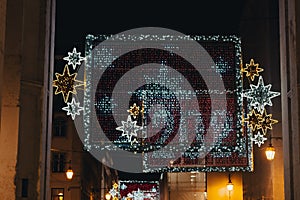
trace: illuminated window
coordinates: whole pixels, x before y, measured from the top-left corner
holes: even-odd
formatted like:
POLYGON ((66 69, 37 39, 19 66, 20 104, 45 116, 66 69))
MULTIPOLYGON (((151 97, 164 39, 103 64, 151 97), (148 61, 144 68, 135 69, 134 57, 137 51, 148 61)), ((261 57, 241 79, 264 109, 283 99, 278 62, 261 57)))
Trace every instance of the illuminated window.
POLYGON ((64 137, 66 136, 66 119, 65 119, 61 117, 54 119, 53 126, 53 136, 64 137))
POLYGON ((65 172, 66 155, 65 153, 57 152, 53 152, 52 155, 52 172, 65 172))

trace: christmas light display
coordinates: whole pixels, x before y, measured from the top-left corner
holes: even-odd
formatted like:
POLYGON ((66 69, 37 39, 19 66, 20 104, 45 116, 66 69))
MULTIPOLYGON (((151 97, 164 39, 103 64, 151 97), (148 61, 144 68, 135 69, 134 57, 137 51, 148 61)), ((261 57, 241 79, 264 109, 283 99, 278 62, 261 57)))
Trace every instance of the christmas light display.
POLYGON ((254 141, 254 143, 258 145, 259 148, 263 143, 264 145, 264 143, 267 139, 268 138, 264 137, 265 136, 261 134, 260 131, 256 131, 258 132, 254 133, 254 137, 250 139, 253 141, 254 141))
POLYGON ((73 96, 71 103, 67 102, 67 106, 62 108, 62 110, 63 110, 67 111, 67 115, 71 115, 72 119, 74 120, 76 115, 80 115, 80 111, 83 111, 83 107, 80 107, 80 102, 76 102, 74 97, 73 96))
POLYGON ((267 129, 272 130, 272 124, 278 123, 278 120, 272 119, 272 114, 267 114, 266 107, 267 105, 272 106, 271 99, 280 95, 280 92, 276 92, 270 91, 271 87, 271 84, 265 86, 262 76, 259 76, 259 72, 263 71, 263 68, 258 68, 259 64, 255 64, 253 59, 251 59, 250 64, 246 64, 246 68, 242 68, 242 72, 246 72, 246 77, 250 77, 253 82, 256 75, 259 77, 257 85, 250 84, 250 89, 244 89, 243 96, 247 98, 250 102, 248 106, 249 113, 247 114, 247 118, 244 119, 251 131, 252 136, 251 139, 259 148, 268 139, 265 137, 267 134, 267 129))
MULTIPOLYGON (((86 55, 85 76, 86 84, 84 101, 86 117, 84 117, 85 131, 84 145, 88 149, 92 149, 114 151, 118 149, 123 149, 129 152, 139 153, 143 155, 144 172, 152 171, 152 167, 157 166, 158 171, 223 171, 227 170, 238 171, 252 171, 252 156, 251 133, 243 125, 243 94, 241 71, 241 40, 235 36, 200 36, 178 37, 170 35, 150 35, 115 35, 116 44, 114 48, 102 48, 98 50, 93 49, 100 42, 111 37, 103 35, 98 36, 88 35, 86 43, 86 55), (222 80, 225 87, 224 90, 209 89, 201 76, 189 63, 175 53, 179 47, 171 43, 163 47, 170 52, 154 49, 139 49, 115 58, 113 52, 118 50, 118 43, 125 41, 135 42, 140 40, 163 41, 183 41, 192 39, 199 42, 212 57, 215 63, 210 69, 215 71, 222 80), (145 85, 136 85, 136 89, 120 91, 120 95, 132 95, 125 109, 116 112, 116 108, 121 108, 120 102, 111 94, 113 85, 122 79, 124 88, 133 86, 141 80, 145 85), (93 105, 96 110, 99 123, 105 134, 112 144, 100 145, 95 132, 91 131, 95 129, 90 123, 88 115, 93 109, 93 105), (175 147, 169 147, 168 143, 172 141, 179 146, 187 142, 188 137, 194 137, 193 141, 189 148, 184 152, 168 166, 160 167, 161 160, 171 159, 180 150, 175 147), (128 71, 133 70, 135 66, 142 65, 149 62, 157 63, 157 67, 147 69, 143 76, 135 77, 136 81, 125 78, 128 71), (221 134, 212 139, 217 142, 204 159, 200 156, 206 151, 204 138, 210 125, 210 128, 221 134), (210 96, 215 95, 225 94, 227 99, 221 101, 225 102, 226 107, 211 111, 210 96), (95 69, 95 65, 102 74, 95 94, 91 93, 91 87, 95 87, 95 83, 91 81, 95 75, 91 69, 95 69), (182 87, 185 77, 193 87, 193 91, 182 87), (101 63, 107 60, 112 60, 111 65, 105 68, 101 63), (189 103, 194 94, 198 100, 198 104, 189 103), (183 76, 172 76, 174 70, 182 74, 183 76), (194 123, 189 123, 189 116, 195 119, 194 123), (151 70, 156 70, 155 76, 151 75, 151 70), (189 135, 190 132, 196 132, 195 136, 189 135), (189 106, 194 109, 181 109, 189 106), (94 103, 90 103, 90 99, 95 99, 94 103), (150 134, 149 130, 158 131, 150 134), (201 113, 196 110, 200 106, 201 113), (115 116, 119 116, 117 121, 115 116), (224 121, 220 125, 219 121, 224 121), (163 147, 165 151, 160 151, 163 147)), ((204 77, 213 82, 215 77, 204 77)))
POLYGON ((259 64, 257 62, 255 65, 254 60, 255 59, 251 59, 249 64, 248 65, 247 63, 245 68, 242 68, 242 72, 246 72, 246 77, 250 77, 251 81, 254 81, 255 77, 255 76, 259 76, 259 72, 261 72, 264 70, 261 68, 259 68, 259 64))
POLYGON ((121 180, 118 183, 114 183, 112 187, 109 191, 109 193, 111 196, 113 200, 126 200, 130 199, 137 200, 158 200, 160 199, 159 192, 159 182, 157 181, 148 181, 128 180, 121 180))
POLYGON ((256 86, 252 84, 250 84, 250 89, 245 91, 244 94, 245 97, 250 100, 250 105, 254 107, 256 109, 262 114, 266 105, 272 106, 272 104, 271 99, 275 97, 281 95, 279 94, 281 93, 277 92, 270 91, 271 87, 271 84, 265 86, 264 83, 262 76, 259 76, 258 84, 256 86))
POLYGON ((245 122, 248 122, 248 126, 250 127, 252 132, 254 132, 259 129, 261 128, 261 120, 262 122, 261 116, 258 112, 258 115, 255 111, 255 109, 252 109, 249 113, 248 115, 247 113, 247 118, 244 119, 245 122))
POLYGON ((64 60, 68 61, 68 65, 72 65, 74 70, 75 70, 77 65, 80 66, 82 61, 86 60, 85 59, 84 57, 81 57, 81 52, 77 52, 75 47, 74 49, 73 47, 73 51, 72 52, 68 52, 68 56, 63 58, 63 60, 64 60))
POLYGON ((132 107, 131 105, 129 110, 126 110, 131 114, 129 115, 133 116, 134 119, 139 115, 140 111, 139 105, 138 107, 135 102, 132 107))
POLYGON ((122 136, 126 136, 129 142, 132 142, 134 138, 131 137, 134 137, 132 136, 137 137, 137 131, 141 130, 143 128, 141 127, 136 125, 137 121, 132 121, 130 114, 129 116, 128 114, 127 121, 122 121, 122 126, 116 128, 116 130, 122 131, 122 136))
POLYGON ((119 190, 120 194, 122 200, 128 198, 130 198, 138 200, 158 200, 160 199, 159 192, 159 182, 157 181, 149 181, 129 180, 120 180, 119 183, 121 185, 119 190), (121 187, 123 184, 123 190, 121 187))
POLYGON ((83 85, 85 84, 81 81, 76 80, 77 73, 70 74, 68 65, 65 65, 64 69, 62 74, 56 73, 55 72, 56 80, 53 81, 53 86, 56 87, 55 93, 54 94, 56 95, 61 93, 63 96, 63 97, 65 104, 68 100, 70 93, 75 94, 77 93, 75 88, 83 85))
MULTIPOLYGON (((83 141, 86 150, 96 149, 100 151, 114 151, 121 149, 135 154, 140 153, 142 157, 144 172, 162 171, 175 172, 204 171, 252 171, 252 141, 259 147, 267 140, 266 136, 273 124, 278 123, 266 110, 267 105, 272 106, 271 99, 280 95, 280 93, 271 91, 271 84, 265 86, 263 78, 258 74, 264 70, 253 59, 243 68, 241 61, 241 40, 235 36, 196 36, 178 37, 171 35, 150 35, 117 35, 116 40, 118 40, 114 48, 92 50, 98 43, 111 37, 103 35, 97 36, 87 35, 85 58, 75 48, 64 58, 68 63, 65 67, 62 74, 55 73, 56 78, 53 82, 56 95, 61 93, 67 106, 62 108, 74 121, 76 115, 80 115, 80 111, 84 111, 83 119, 84 129, 83 141), (224 83, 224 89, 220 90, 208 87, 206 80, 212 81, 213 85, 218 83, 215 76, 203 77, 190 63, 175 53, 180 47, 173 44, 172 41, 187 41, 194 40, 201 44, 213 59, 214 63, 209 70, 215 71, 224 83), (143 48, 131 51, 118 57, 114 57, 113 51, 118 51, 118 44, 128 40, 133 42, 141 40, 167 41, 171 43, 164 45, 164 50, 152 48, 143 48), (131 95, 129 101, 123 110, 116 112, 116 108, 122 107, 119 100, 112 93, 114 87, 122 78, 124 88, 133 88, 119 91, 119 95, 131 95), (107 144, 97 140, 97 131, 90 121, 94 109, 100 126, 111 143, 107 144), (138 66, 149 63, 157 64, 147 68, 143 68, 143 75, 137 77, 133 80, 125 78, 127 72, 138 66), (77 73, 70 74, 68 65, 73 65, 73 70, 85 60, 83 81, 76 80, 77 73), (225 94, 225 99, 219 98, 220 105, 225 102, 226 108, 212 109, 211 96, 225 94), (221 134, 212 136, 211 141, 216 141, 214 145, 208 152, 205 138, 209 128, 221 134), (83 108, 78 101, 76 87, 84 86, 83 108), (103 73, 98 83, 91 82, 97 74, 93 74, 91 68, 96 68, 103 73), (243 74, 249 79, 250 89, 242 88, 243 74), (188 148, 183 151, 179 148, 190 140, 189 137, 193 138, 188 148), (169 166, 160 166, 161 161, 171 159, 169 166), (107 68, 100 64, 103 60, 112 62, 107 68), (186 80, 193 87, 189 88, 182 87, 186 80), (255 78, 259 77, 257 85, 252 84, 255 78), (73 96, 71 102, 67 102, 71 92, 73 96), (90 91, 97 85, 96 94, 90 91), (174 155, 179 152, 181 156, 174 159, 174 155), (177 145, 169 146, 170 141, 177 145), (204 152, 208 154, 205 157, 201 156, 204 152), (190 124, 190 117, 195 121, 190 124), (196 97, 197 102, 190 101, 196 97), (179 72, 182 76, 175 75, 179 72), (143 83, 139 86, 136 82, 143 83), (116 121, 114 116, 119 116, 116 121)), ((150 198, 151 194, 141 188, 137 188, 122 196, 120 192, 129 188, 127 183, 115 184, 109 192, 114 199, 127 198, 141 199, 150 198)))
POLYGON ((278 123, 278 120, 272 119, 272 114, 267 114, 266 108, 261 116, 261 121, 260 119, 259 124, 261 127, 263 134, 266 135, 268 129, 271 130, 272 130, 272 124, 274 124, 278 123))

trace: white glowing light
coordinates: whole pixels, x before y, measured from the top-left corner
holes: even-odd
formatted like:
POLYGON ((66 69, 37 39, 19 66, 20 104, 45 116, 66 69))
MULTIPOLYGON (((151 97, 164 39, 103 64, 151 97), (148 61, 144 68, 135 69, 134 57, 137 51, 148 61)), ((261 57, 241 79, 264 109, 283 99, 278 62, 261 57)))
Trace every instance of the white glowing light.
POLYGON ((74 97, 73 96, 71 103, 69 102, 68 101, 67 106, 62 108, 62 110, 63 110, 67 111, 67 115, 71 115, 72 119, 74 120, 76 115, 80 115, 80 111, 84 110, 83 109, 83 107, 80 107, 80 102, 76 102, 74 97))
POLYGON ((126 136, 129 141, 132 141, 132 136, 138 137, 137 136, 137 131, 141 130, 143 128, 141 127, 136 125, 137 121, 133 121, 132 122, 131 117, 132 116, 128 115, 127 121, 122 121, 122 126, 117 127, 116 130, 122 131, 122 136, 126 136))
POLYGON ((264 82, 262 76, 260 76, 257 85, 250 84, 250 90, 248 90, 244 93, 244 97, 248 98, 250 101, 250 105, 257 109, 261 114, 262 114, 266 105, 272 106, 272 104, 271 99, 275 97, 280 95, 280 93, 278 92, 274 92, 270 91, 272 85, 270 84, 266 86, 265 87, 264 82))
POLYGON ((81 57, 81 52, 77 52, 75 47, 74 49, 73 47, 73 51, 72 52, 68 52, 68 56, 63 58, 63 60, 64 60, 68 61, 68 65, 72 65, 74 70, 75 70, 77 65, 79 66, 84 59, 85 61, 85 58, 83 57, 81 57))
POLYGON ((254 138, 251 138, 252 141, 254 141, 254 143, 258 145, 259 148, 263 143, 264 145, 264 143, 267 139, 267 138, 263 136, 265 135, 262 135, 258 130, 257 134, 254 135, 254 138))

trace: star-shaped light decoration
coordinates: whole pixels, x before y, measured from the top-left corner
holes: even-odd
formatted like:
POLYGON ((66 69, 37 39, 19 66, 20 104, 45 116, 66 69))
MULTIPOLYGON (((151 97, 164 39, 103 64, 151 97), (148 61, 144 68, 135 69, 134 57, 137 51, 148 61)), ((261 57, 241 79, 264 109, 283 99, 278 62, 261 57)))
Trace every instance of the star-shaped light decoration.
POLYGON ((68 56, 63 58, 63 60, 64 60, 68 61, 68 65, 72 65, 74 70, 76 69, 76 65, 80 65, 83 60, 85 60, 85 58, 83 57, 81 57, 81 52, 77 52, 75 47, 74 49, 73 47, 73 51, 72 52, 68 52, 68 56))
POLYGON ((266 109, 265 109, 263 114, 261 116, 261 120, 259 124, 260 124, 263 134, 266 135, 267 131, 267 129, 273 130, 272 129, 272 124, 278 123, 278 120, 272 119, 272 114, 267 114, 266 109))
POLYGON ((127 189, 127 187, 123 182, 120 186, 120 189, 123 190, 127 189))
POLYGON ((129 110, 126 111, 129 112, 132 117, 133 115, 133 117, 135 120, 138 115, 139 115, 140 111, 139 106, 135 105, 137 104, 135 102, 132 107, 131 105, 129 110))
POLYGON ((261 128, 260 122, 262 119, 261 120, 261 115, 256 113, 255 110, 256 109, 252 109, 249 113, 248 115, 247 113, 247 118, 244 119, 244 121, 248 122, 248 126, 250 127, 252 132, 255 132, 256 130, 261 128))
POLYGON ((250 84, 250 88, 252 88, 243 93, 244 97, 245 97, 250 100, 250 105, 257 109, 262 115, 262 111, 263 112, 266 105, 272 106, 272 104, 271 99, 275 97, 281 95, 279 94, 281 93, 277 92, 270 91, 271 87, 271 84, 270 84, 266 86, 264 84, 262 76, 259 76, 258 84, 256 86, 252 84, 250 84))
POLYGON ((76 115, 80 115, 80 111, 84 110, 82 109, 84 108, 79 106, 80 104, 80 102, 76 102, 74 97, 73 96, 71 103, 68 102, 66 107, 64 107, 61 109, 67 111, 67 115, 71 115, 72 119, 74 120, 76 115))
POLYGON ((242 72, 246 72, 246 77, 250 77, 251 81, 254 81, 255 77, 255 76, 259 76, 259 72, 261 72, 264 70, 261 68, 259 68, 259 64, 257 62, 255 65, 254 60, 255 59, 251 59, 249 64, 248 65, 247 63, 245 68, 242 68, 242 72))
POLYGON ((113 186, 114 189, 117 189, 118 188, 118 184, 116 183, 114 183, 113 186))
POLYGON ((122 131, 122 136, 126 136, 128 140, 132 142, 132 136, 138 137, 137 136, 137 131, 141 130, 143 128, 141 127, 136 125, 137 121, 133 121, 132 122, 131 117, 132 116, 128 115, 127 121, 122 121, 122 126, 117 127, 116 130, 122 131))
POLYGON ((69 70, 68 65, 65 65, 64 69, 62 74, 56 73, 55 72, 56 80, 53 81, 53 87, 56 87, 55 93, 54 94, 56 95, 60 93, 62 93, 64 100, 65 104, 67 102, 69 97, 70 93, 76 94, 76 87, 83 85, 85 84, 81 81, 76 80, 77 73, 70 74, 69 70))
POLYGON ((133 194, 134 199, 137 200, 144 200, 144 194, 138 187, 138 191, 134 191, 133 194))
POLYGON ((120 198, 118 197, 120 194, 118 190, 119 185, 116 183, 115 182, 112 186, 112 187, 109 191, 109 192, 111 195, 113 200, 117 200, 120 198))
POLYGON ((254 138, 251 138, 252 141, 254 141, 254 143, 258 145, 259 148, 263 143, 264 145, 264 143, 267 139, 268 138, 264 137, 265 136, 261 134, 260 131, 256 131, 258 132, 255 134, 254 133, 254 138))
POLYGON ((110 189, 109 193, 113 196, 111 197, 116 197, 118 193, 113 187, 112 189, 110 189))

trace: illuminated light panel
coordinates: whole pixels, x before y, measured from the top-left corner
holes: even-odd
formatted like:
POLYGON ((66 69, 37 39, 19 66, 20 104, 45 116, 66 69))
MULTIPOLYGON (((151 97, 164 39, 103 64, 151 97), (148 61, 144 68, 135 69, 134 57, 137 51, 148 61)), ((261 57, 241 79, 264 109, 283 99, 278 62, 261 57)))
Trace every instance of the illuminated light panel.
POLYGON ((123 199, 131 198, 136 199, 142 199, 140 200, 147 199, 160 199, 159 188, 159 182, 157 181, 148 181, 130 180, 120 180, 119 183, 120 184, 125 186, 124 189, 120 189, 120 197, 123 199))
MULTIPOLYGON (((214 60, 216 65, 211 67, 222 77, 226 91, 219 91, 203 88, 195 91, 197 95, 202 96, 200 105, 206 105, 209 110, 209 100, 208 96, 215 93, 226 93, 227 105, 227 110, 221 110, 215 111, 207 115, 198 115, 196 123, 192 126, 184 123, 180 128, 180 132, 187 132, 192 129, 198 132, 194 141, 190 148, 179 158, 173 161, 171 166, 161 169, 163 171, 179 172, 180 171, 252 171, 252 146, 248 141, 251 137, 251 132, 243 126, 242 115, 244 105, 242 95, 243 91, 240 64, 241 66, 241 43, 239 38, 235 36, 193 36, 192 38, 197 41, 207 50, 214 60), (205 150, 202 145, 203 143, 203 138, 209 122, 209 117, 212 121, 218 118, 225 118, 225 124, 221 134, 224 136, 205 158, 205 162, 198 160, 200 153, 205 150)), ((133 145, 120 139, 122 135, 130 138, 122 132, 116 132, 110 131, 108 136, 115 145, 100 146, 94 139, 93 132, 89 132, 90 127, 86 127, 85 146, 91 148, 104 149, 114 151, 114 149, 119 148, 134 152, 154 151, 153 157, 144 157, 143 161, 147 169, 147 165, 159 165, 160 160, 155 158, 155 150, 161 148, 162 144, 171 140, 170 136, 172 127, 178 125, 175 119, 169 111, 156 114, 154 119, 150 119, 152 123, 153 128, 158 127, 163 122, 159 117, 167 117, 167 130, 150 139, 137 139, 137 143, 133 145)), ((169 85, 177 92, 183 94, 182 96, 187 102, 190 97, 191 91, 180 89, 181 80, 176 77, 166 77, 168 69, 163 67, 170 65, 171 57, 176 54, 170 50, 171 54, 167 56, 165 60, 161 60, 162 66, 159 76, 162 81, 169 85)), ((100 52, 92 52, 93 46, 111 36, 96 36, 88 35, 86 45, 86 55, 89 56, 94 63, 98 63, 102 59, 110 59, 112 49, 103 50, 100 52)), ((149 102, 144 101, 145 127, 147 125, 149 106, 156 101, 155 97, 163 97, 164 91, 153 84, 151 92, 147 92, 149 102)), ((101 110, 97 117, 111 113, 113 109, 112 104, 103 101, 103 96, 96 94, 94 103, 96 110, 99 106, 108 110, 101 110)), ((159 155, 160 159, 170 158, 172 153, 178 149, 167 149, 164 155, 159 155)), ((120 35, 119 39, 137 41, 138 37, 120 35)), ((150 36, 144 36, 158 41, 171 37, 168 35, 161 37, 150 36)), ((136 90, 135 96, 140 97, 146 93, 142 94, 143 90, 136 90)), ((170 97, 170 108, 175 109, 172 105, 176 105, 175 100, 170 97)), ((138 77, 152 82, 156 77, 138 77)), ((193 77, 195 73, 192 71, 186 72, 185 76, 193 77)), ((93 74, 89 73, 88 69, 86 75, 87 81, 92 78, 93 74)), ((138 115, 132 122, 135 120, 137 124, 141 125, 141 120, 138 115)), ((183 135, 179 137, 178 143, 186 141, 183 135)), ((199 83, 198 79, 192 77, 193 84, 199 83)), ((186 113, 192 115, 196 114, 192 109, 186 113)), ((222 126, 215 123, 215 129, 217 130, 222 126)), ((128 109, 130 109, 133 102, 129 102, 128 109)), ((174 38, 174 40, 184 40, 184 38, 174 38)), ((169 49, 175 49, 175 46, 170 45, 169 49)), ((110 96, 109 102, 115 101, 110 96)), ((124 84, 135 84, 129 81, 124 84)), ((173 59, 173 63, 181 61, 173 59)), ((107 79, 108 86, 111 80, 107 79)), ((91 94, 90 100, 95 94, 91 94)), ((135 104, 141 106, 141 102, 135 104)), ((124 110, 124 117, 127 110, 124 110)), ((116 66, 110 66, 111 69, 116 66)), ((89 91, 88 85, 86 90, 89 91)), ((143 135, 144 129, 141 131, 143 135)))

